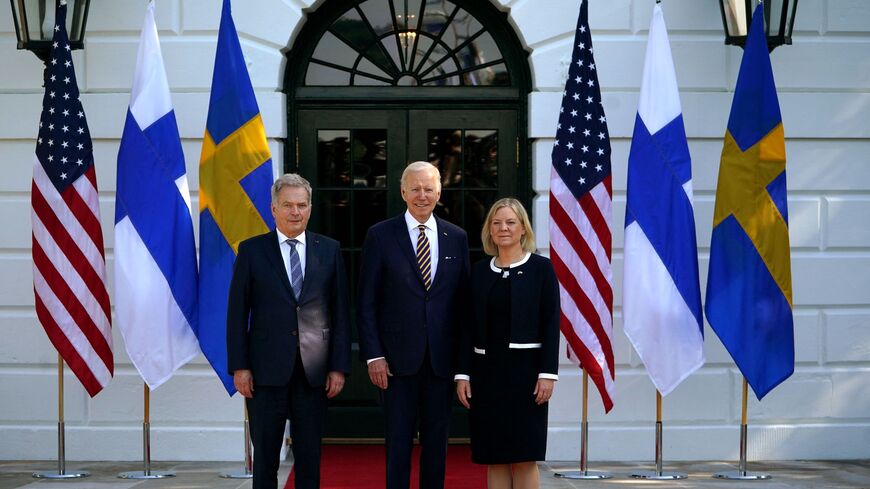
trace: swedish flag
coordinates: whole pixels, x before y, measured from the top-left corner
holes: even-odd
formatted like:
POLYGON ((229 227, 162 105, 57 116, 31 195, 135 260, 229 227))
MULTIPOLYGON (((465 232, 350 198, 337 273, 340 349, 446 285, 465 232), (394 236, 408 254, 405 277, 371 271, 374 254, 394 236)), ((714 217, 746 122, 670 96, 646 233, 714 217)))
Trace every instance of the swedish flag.
POLYGON ((200 232, 199 326, 197 333, 201 349, 231 396, 235 391, 231 377, 227 371, 226 327, 227 299, 232 270, 239 243, 245 239, 269 231, 274 225, 270 209, 270 188, 273 178, 272 163, 263 125, 231 13, 230 0, 224 0, 220 24, 207 122, 200 161, 200 190, 199 194, 200 232))
POLYGON ((787 205, 784 132, 763 24, 763 11, 761 3, 755 10, 738 77, 722 153, 715 206, 705 310, 708 320, 759 399, 791 375, 794 370, 793 308, 787 205))

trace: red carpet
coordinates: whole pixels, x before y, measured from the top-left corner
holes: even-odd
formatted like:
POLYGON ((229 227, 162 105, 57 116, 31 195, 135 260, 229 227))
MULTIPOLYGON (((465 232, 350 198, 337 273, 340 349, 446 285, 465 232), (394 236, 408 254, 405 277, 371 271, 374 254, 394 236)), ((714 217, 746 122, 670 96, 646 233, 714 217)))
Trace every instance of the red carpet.
MULTIPOLYGON (((324 445, 322 451, 321 474, 321 489, 383 489, 385 485, 385 450, 383 445, 324 445)), ((450 445, 448 449, 446 467, 445 488, 454 489, 482 489, 486 487, 486 466, 472 464, 469 445, 450 445)), ((419 446, 415 446, 412 458, 411 489, 419 489, 419 446)), ((294 489, 294 475, 292 470, 284 489, 294 489)))

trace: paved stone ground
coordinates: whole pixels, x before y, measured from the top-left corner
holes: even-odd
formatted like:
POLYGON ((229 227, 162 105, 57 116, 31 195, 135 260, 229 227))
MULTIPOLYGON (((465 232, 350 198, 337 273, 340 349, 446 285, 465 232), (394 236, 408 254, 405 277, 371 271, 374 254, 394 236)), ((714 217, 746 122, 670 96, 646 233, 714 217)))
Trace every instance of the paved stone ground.
MULTIPOLYGON (((785 461, 750 464, 750 470, 771 473, 772 479, 764 481, 727 481, 711 478, 712 473, 736 468, 732 464, 724 462, 676 462, 667 464, 665 470, 683 471, 689 474, 689 478, 681 481, 650 481, 631 479, 632 471, 652 469, 649 464, 631 463, 609 463, 593 464, 590 469, 611 471, 615 477, 601 481, 569 480, 553 477, 556 472, 573 468, 571 463, 552 462, 541 464, 541 489, 608 488, 650 488, 655 487, 728 489, 747 488, 775 489, 808 488, 855 488, 870 489, 870 460, 856 461, 785 461)), ((118 472, 142 470, 141 463, 95 462, 67 463, 67 471, 88 470, 92 475, 88 478, 71 481, 54 481, 33 479, 31 473, 37 470, 57 470, 56 462, 0 461, 0 489, 46 489, 47 485, 67 489, 247 489, 252 486, 250 481, 219 478, 220 472, 238 470, 242 465, 222 462, 153 463, 152 470, 171 470, 177 473, 176 478, 141 481, 117 479, 118 472)), ((282 466, 279 480, 285 480, 291 465, 287 463, 282 466)))

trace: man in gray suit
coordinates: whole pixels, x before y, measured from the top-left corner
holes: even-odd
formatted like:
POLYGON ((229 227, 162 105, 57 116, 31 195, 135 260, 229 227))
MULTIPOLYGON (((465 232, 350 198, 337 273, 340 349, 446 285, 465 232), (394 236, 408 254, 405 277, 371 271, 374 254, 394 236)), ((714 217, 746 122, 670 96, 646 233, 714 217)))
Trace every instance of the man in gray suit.
POLYGON ((311 188, 309 182, 297 174, 285 174, 277 179, 272 188, 272 212, 278 229, 243 241, 239 246, 230 287, 227 320, 228 370, 233 375, 235 388, 246 398, 255 457, 253 488, 276 489, 280 449, 283 439, 285 420, 290 418, 293 441, 294 467, 296 489, 314 489, 320 486, 320 449, 327 399, 339 394, 350 371, 350 344, 348 288, 340 247, 337 241, 306 230, 311 212, 311 188))

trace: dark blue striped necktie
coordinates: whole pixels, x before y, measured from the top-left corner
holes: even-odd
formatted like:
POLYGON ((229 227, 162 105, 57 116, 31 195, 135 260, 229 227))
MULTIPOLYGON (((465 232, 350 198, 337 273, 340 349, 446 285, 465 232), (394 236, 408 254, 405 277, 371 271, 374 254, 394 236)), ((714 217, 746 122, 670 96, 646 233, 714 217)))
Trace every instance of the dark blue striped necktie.
POLYGON ((295 246, 300 242, 296 239, 288 239, 287 242, 290 247, 289 260, 290 280, 293 291, 297 300, 300 298, 303 280, 302 268, 300 258, 295 246))

